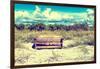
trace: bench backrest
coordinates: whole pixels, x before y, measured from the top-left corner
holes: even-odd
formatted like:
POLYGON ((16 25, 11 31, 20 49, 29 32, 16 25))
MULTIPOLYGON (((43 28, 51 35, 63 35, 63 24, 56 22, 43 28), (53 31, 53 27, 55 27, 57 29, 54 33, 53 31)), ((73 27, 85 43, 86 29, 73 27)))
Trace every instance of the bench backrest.
POLYGON ((35 38, 35 44, 38 45, 58 45, 58 46, 62 44, 62 40, 64 39, 61 38, 35 38))

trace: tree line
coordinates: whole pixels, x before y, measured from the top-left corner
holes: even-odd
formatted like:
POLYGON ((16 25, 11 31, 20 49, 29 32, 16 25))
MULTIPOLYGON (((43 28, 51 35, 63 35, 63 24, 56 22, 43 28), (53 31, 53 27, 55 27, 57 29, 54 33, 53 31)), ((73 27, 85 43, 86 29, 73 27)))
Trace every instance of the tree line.
POLYGON ((66 26, 68 25, 59 24, 55 24, 51 25, 53 24, 46 25, 42 23, 39 23, 30 25, 19 24, 15 24, 16 29, 18 30, 22 30, 27 29, 31 31, 34 30, 38 31, 49 30, 53 31, 58 30, 64 30, 68 31, 73 30, 89 30, 89 28, 88 24, 78 24, 70 25, 66 26))

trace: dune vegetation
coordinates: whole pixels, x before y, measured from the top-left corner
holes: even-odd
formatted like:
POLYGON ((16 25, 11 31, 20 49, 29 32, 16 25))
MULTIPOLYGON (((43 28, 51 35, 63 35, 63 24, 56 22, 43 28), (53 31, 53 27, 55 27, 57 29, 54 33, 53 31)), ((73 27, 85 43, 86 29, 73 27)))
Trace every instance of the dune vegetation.
POLYGON ((15 29, 15 65, 21 65, 42 64, 59 63, 65 63, 76 62, 93 61, 94 59, 94 44, 95 46, 94 41, 94 31, 85 31, 81 30, 73 31, 57 30, 53 31, 47 30, 40 31, 36 31, 32 30, 33 31, 27 30, 19 30, 15 29), (65 39, 63 41, 63 48, 61 49, 40 49, 42 50, 33 49, 32 46, 34 43, 33 37, 34 38, 41 35, 48 35, 46 36, 51 35, 51 36, 54 35, 59 35, 63 37, 61 38, 65 39))

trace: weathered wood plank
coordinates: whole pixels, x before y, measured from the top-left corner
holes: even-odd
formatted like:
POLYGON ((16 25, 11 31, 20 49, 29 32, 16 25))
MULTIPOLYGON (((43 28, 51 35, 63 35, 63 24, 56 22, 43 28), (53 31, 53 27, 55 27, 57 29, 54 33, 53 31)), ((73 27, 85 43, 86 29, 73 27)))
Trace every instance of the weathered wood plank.
POLYGON ((34 46, 36 49, 41 48, 62 48, 63 39, 61 38, 56 38, 58 37, 54 38, 49 38, 45 37, 47 38, 43 37, 41 38, 36 38, 34 39, 35 43, 34 41, 34 46))

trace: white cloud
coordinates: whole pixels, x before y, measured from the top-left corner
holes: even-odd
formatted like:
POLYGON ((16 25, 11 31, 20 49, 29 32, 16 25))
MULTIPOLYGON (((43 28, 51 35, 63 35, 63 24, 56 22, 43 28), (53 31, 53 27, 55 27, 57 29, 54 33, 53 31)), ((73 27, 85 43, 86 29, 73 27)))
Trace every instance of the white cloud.
POLYGON ((27 11, 15 11, 15 21, 17 18, 21 18, 19 19, 24 18, 22 20, 18 20, 20 21, 25 20, 23 21, 37 20, 53 20, 60 21, 64 19, 65 20, 73 19, 74 20, 79 21, 77 20, 82 21, 89 19, 93 21, 93 17, 95 16, 90 17, 92 18, 87 18, 87 13, 88 12, 89 14, 93 14, 94 13, 93 10, 89 9, 87 11, 87 12, 84 13, 74 13, 60 12, 54 11, 50 8, 47 8, 43 11, 40 10, 42 9, 38 6, 35 6, 35 9, 32 13, 27 11), (26 18, 27 18, 27 19, 26 20, 26 18))
POLYGON ((22 17, 22 18, 25 17, 29 17, 30 16, 29 12, 25 11, 15 11, 15 18, 22 17))
POLYGON ((37 17, 41 17, 42 16, 41 13, 41 8, 40 10, 39 6, 35 6, 35 12, 34 10, 32 16, 35 16, 32 18, 37 17))
POLYGON ((44 16, 48 18, 49 16, 50 18, 50 14, 52 10, 50 9, 52 8, 47 8, 43 13, 44 16))
POLYGON ((89 14, 93 14, 94 12, 94 10, 92 9, 87 9, 87 11, 89 14))
POLYGON ((91 20, 94 24, 94 10, 92 9, 87 9, 88 14, 87 19, 88 17, 88 21, 90 21, 91 23, 91 20))

